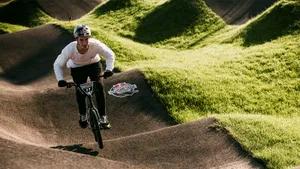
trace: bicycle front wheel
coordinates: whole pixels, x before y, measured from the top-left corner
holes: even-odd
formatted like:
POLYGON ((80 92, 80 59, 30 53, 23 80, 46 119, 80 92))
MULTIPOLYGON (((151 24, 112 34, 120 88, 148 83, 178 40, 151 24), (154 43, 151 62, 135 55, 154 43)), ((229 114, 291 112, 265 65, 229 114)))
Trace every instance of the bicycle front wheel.
POLYGON ((100 130, 100 125, 98 124, 100 124, 98 120, 99 120, 96 115, 97 114, 99 114, 95 111, 97 110, 92 109, 90 116, 91 122, 91 126, 93 133, 95 137, 95 139, 98 143, 99 148, 102 149, 103 149, 103 142, 100 130))

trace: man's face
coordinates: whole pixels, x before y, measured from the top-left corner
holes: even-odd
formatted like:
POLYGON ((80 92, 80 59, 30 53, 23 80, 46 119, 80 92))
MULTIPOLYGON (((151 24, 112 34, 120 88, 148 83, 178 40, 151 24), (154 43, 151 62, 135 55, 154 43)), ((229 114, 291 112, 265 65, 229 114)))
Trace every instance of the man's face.
POLYGON ((88 45, 89 41, 88 43, 89 37, 79 37, 76 39, 79 47, 83 49, 89 48, 88 47, 88 45))

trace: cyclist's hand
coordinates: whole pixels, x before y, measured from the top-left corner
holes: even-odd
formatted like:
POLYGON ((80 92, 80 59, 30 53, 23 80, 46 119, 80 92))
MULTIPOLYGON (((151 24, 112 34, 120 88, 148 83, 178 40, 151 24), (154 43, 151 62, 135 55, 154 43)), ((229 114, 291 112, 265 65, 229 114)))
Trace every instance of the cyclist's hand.
POLYGON ((106 78, 112 76, 113 74, 113 72, 109 70, 106 70, 103 75, 103 76, 106 80, 106 78))
POLYGON ((64 80, 60 80, 59 82, 58 80, 58 86, 61 87, 66 87, 68 83, 64 80))

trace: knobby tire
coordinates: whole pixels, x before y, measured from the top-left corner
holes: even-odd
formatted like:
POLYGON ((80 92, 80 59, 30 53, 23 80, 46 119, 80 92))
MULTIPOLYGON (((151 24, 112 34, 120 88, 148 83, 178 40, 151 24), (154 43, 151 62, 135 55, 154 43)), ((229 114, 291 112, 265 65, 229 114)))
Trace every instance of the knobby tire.
POLYGON ((94 111, 93 109, 90 115, 91 117, 90 116, 92 124, 91 125, 95 139, 98 143, 99 148, 102 149, 103 149, 103 142, 101 134, 100 129, 99 123, 95 115, 96 111, 95 113, 95 109, 94 111))

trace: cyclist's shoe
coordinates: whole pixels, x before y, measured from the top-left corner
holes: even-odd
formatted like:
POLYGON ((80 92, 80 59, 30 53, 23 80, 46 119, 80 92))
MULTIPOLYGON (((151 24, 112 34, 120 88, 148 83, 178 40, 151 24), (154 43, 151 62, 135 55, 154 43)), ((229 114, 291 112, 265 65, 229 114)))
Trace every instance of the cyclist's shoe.
POLYGON ((101 117, 100 115, 100 122, 103 129, 111 129, 111 126, 108 120, 106 115, 102 115, 101 117))
POLYGON ((81 128, 86 128, 87 126, 87 120, 85 115, 80 115, 80 117, 79 124, 81 128))

